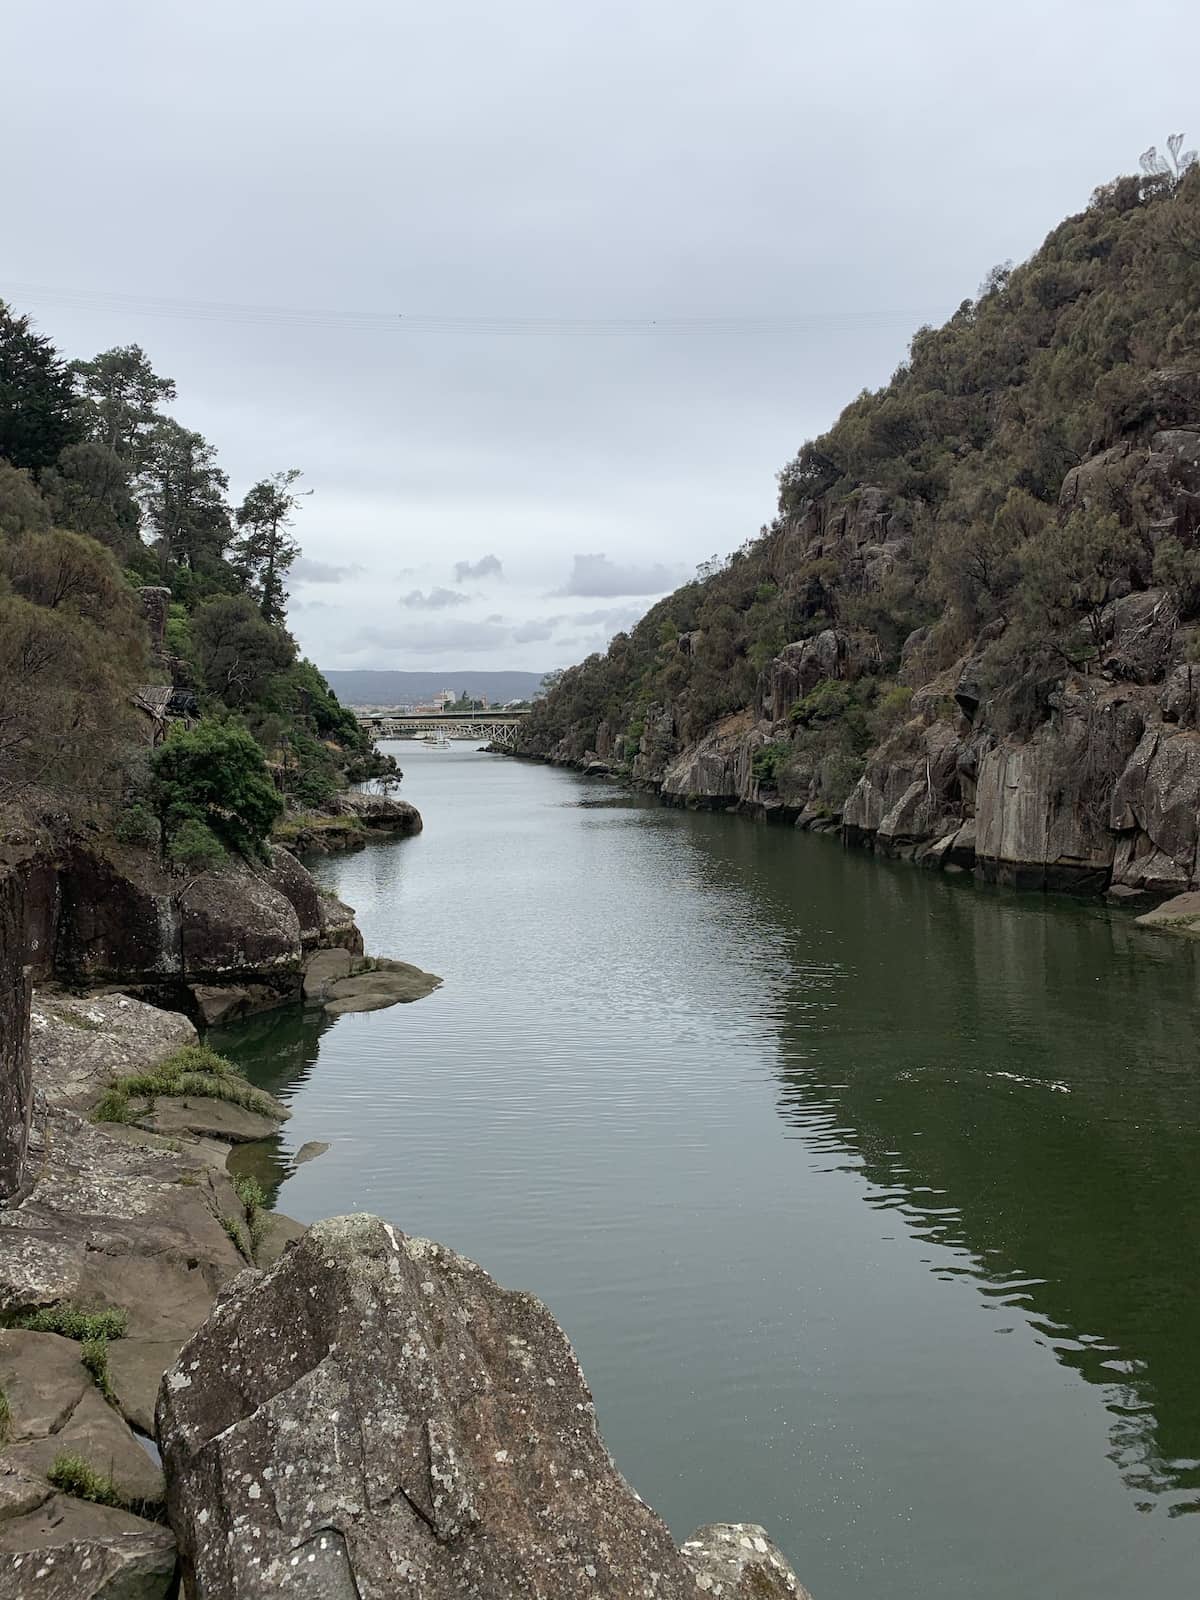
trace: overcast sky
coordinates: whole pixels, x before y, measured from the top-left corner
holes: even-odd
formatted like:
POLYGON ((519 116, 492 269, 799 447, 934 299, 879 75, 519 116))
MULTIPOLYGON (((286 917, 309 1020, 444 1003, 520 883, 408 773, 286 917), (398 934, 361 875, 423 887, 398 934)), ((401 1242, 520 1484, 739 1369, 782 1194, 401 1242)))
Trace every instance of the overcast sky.
POLYGON ((771 517, 777 468, 861 389, 887 380, 917 324, 944 318, 998 260, 1024 258, 1059 219, 1176 128, 1200 137, 1200 9, 1184 0, 1011 0, 1002 6, 957 0, 745 0, 717 5, 703 0, 204 0, 8 0, 3 16, 1 295, 29 312, 70 356, 136 340, 178 385, 177 416, 216 442, 238 497, 257 476, 298 465, 307 484, 290 616, 301 646, 324 667, 554 667, 581 658, 712 554, 733 549, 771 517))

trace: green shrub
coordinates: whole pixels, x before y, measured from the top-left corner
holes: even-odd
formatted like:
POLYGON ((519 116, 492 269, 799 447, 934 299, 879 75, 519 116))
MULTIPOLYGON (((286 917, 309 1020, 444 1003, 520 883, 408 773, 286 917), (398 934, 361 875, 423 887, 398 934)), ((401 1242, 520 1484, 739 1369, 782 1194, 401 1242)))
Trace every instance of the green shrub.
POLYGON ((209 827, 194 818, 187 818, 180 824, 168 848, 168 857, 175 864, 193 872, 204 872, 216 868, 227 860, 227 853, 209 827))
POLYGON ((136 802, 125 807, 122 811, 115 826, 116 837, 121 843, 137 846, 146 846, 156 842, 159 834, 158 824, 152 812, 142 803, 136 802))
POLYGON ((262 752, 247 728, 206 718, 191 729, 176 729, 150 759, 150 788, 153 806, 168 840, 172 840, 189 820, 204 825, 224 846, 246 857, 261 856, 271 828, 284 808, 268 772, 262 752))
POLYGON ((791 746, 785 741, 775 741, 763 745, 755 753, 752 759, 752 775, 758 783, 768 786, 775 784, 777 774, 791 753, 791 746))

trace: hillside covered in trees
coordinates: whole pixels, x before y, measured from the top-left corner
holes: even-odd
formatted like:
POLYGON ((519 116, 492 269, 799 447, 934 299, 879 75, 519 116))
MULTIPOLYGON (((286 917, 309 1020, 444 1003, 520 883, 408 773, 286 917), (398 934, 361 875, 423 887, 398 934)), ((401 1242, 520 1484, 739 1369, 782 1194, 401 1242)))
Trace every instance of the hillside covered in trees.
POLYGON ((568 671, 530 718, 523 753, 552 760, 609 765, 677 800, 745 808, 843 832, 878 847, 1029 882, 1164 891, 1196 881, 1200 754, 1193 661, 1200 661, 1200 170, 1173 137, 1170 161, 1146 153, 1142 174, 1106 184, 1023 265, 996 267, 942 328, 922 327, 889 384, 852 401, 828 433, 805 444, 780 473, 778 516, 726 560, 714 560, 601 654, 568 671))
POLYGON ((283 810, 325 806, 348 781, 394 772, 297 647, 286 626, 287 572, 298 552, 293 529, 303 494, 295 468, 265 477, 234 507, 214 446, 167 411, 177 392, 136 344, 68 363, 26 317, 0 301, 0 811, 10 819, 63 813, 194 866, 213 864, 227 851, 254 852, 283 810))

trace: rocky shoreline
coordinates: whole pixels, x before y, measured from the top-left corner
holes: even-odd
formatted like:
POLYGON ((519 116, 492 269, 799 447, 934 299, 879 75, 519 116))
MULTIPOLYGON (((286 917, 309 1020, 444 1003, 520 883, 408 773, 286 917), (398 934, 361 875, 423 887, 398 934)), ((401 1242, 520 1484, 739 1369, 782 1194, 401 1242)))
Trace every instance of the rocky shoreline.
MULTIPOLYGON (((1101 897, 1139 913, 1134 919, 1140 928, 1177 937, 1200 938, 1200 890, 1190 888, 1175 893, 1167 883, 1113 881, 1106 873, 1071 873, 1060 879, 1047 875, 1044 863, 999 862, 978 853, 975 818, 964 819, 935 838, 897 845, 874 830, 859 828, 842 813, 786 804, 751 782, 745 795, 667 787, 660 781, 634 777, 629 767, 601 759, 592 751, 581 757, 551 756, 493 746, 489 752, 537 764, 559 767, 621 784, 634 791, 656 796, 661 804, 674 808, 718 811, 755 822, 838 836, 842 844, 949 874, 971 874, 980 882, 1101 897)), ((703 751, 691 753, 702 766, 703 751)))
MULTIPOLYGON (((314 1600, 390 1600, 394 1596, 627 1600, 642 1593, 663 1600, 804 1600, 806 1592, 763 1528, 743 1523, 702 1528, 681 1546, 619 1475, 601 1441, 589 1392, 567 1340, 540 1301, 502 1289, 476 1264, 367 1215, 332 1219, 309 1229, 269 1209, 258 1185, 228 1170, 235 1146, 272 1137, 289 1113, 205 1048, 190 1017, 115 987, 68 990, 54 958, 88 955, 93 975, 111 973, 116 950, 140 950, 136 923, 122 934, 120 916, 152 889, 107 864, 115 905, 82 906, 78 855, 29 853, 0 876, 0 1600, 165 1600, 182 1590, 192 1600, 263 1600, 282 1593, 314 1600)), ((350 909, 321 899, 299 864, 278 850, 260 873, 227 869, 224 888, 205 892, 208 973, 245 977, 249 951, 269 967, 272 1004, 285 992, 336 1014, 422 998, 440 981, 407 963, 366 958, 350 909), (254 925, 234 930, 238 906, 256 911, 254 925), (267 918, 282 903, 291 913, 272 931, 267 918)), ((233 985, 190 985, 192 1005, 211 1010, 233 985)))

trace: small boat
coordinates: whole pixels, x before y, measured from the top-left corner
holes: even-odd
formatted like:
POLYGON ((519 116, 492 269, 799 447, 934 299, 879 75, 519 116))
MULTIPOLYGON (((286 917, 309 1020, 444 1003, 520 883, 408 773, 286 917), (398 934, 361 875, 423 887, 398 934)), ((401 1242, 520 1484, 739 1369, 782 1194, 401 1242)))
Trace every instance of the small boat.
POLYGON ((421 742, 430 748, 445 749, 450 748, 450 741, 442 730, 430 732, 421 737, 421 742))

